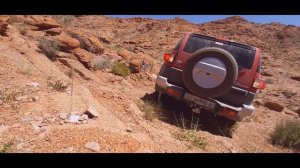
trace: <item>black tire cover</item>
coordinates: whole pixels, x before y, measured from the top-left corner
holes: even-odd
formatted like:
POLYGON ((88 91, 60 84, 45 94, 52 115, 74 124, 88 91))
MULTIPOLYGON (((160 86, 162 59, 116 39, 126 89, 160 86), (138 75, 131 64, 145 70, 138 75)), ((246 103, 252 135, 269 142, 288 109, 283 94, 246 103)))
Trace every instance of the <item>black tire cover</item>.
POLYGON ((188 90, 192 93, 197 96, 209 98, 212 98, 220 96, 227 92, 233 85, 237 78, 238 72, 238 66, 235 59, 230 53, 223 49, 214 47, 206 47, 208 48, 203 48, 199 50, 198 50, 189 57, 184 66, 182 74, 182 77, 184 84, 188 90), (196 84, 196 83, 193 78, 192 73, 195 64, 199 62, 202 58, 212 57, 216 58, 222 62, 225 66, 226 71, 226 75, 224 81, 219 85, 213 88, 204 88, 196 84))

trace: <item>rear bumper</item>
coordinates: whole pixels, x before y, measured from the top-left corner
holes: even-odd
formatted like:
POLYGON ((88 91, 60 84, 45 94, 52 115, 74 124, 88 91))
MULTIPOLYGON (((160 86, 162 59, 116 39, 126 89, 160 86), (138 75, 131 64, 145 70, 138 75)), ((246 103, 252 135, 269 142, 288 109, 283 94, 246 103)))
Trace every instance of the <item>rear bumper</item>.
MULTIPOLYGON (((156 83, 156 90, 163 93, 173 97, 179 100, 184 101, 183 96, 187 91, 184 88, 168 83, 167 78, 162 76, 157 76, 156 83), (181 92, 180 96, 175 97, 171 95, 166 92, 168 88, 171 88, 176 90, 179 92, 181 92)), ((254 112, 255 108, 255 107, 251 105, 247 105, 243 104, 242 107, 235 107, 228 104, 226 104, 214 99, 208 99, 215 102, 221 107, 226 108, 231 110, 237 112, 237 115, 233 118, 229 118, 236 121, 242 121, 245 117, 249 116, 254 112)), ((222 114, 218 112, 221 110, 217 110, 216 113, 217 114, 222 115, 222 114)), ((227 117, 226 115, 225 117, 227 117)))

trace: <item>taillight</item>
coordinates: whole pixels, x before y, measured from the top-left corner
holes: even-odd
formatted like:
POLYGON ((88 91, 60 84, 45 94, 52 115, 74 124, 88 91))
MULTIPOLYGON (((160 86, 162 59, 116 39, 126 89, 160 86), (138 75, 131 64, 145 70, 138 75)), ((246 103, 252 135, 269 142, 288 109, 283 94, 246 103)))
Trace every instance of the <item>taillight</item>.
POLYGON ((182 92, 179 90, 172 88, 167 88, 166 92, 168 92, 166 93, 174 97, 178 97, 178 98, 182 96, 182 92))
POLYGON ((227 117, 232 118, 237 116, 237 112, 232 110, 228 108, 222 108, 222 110, 220 110, 220 114, 227 117))
POLYGON ((256 79, 258 80, 255 80, 254 84, 253 82, 253 87, 258 89, 262 89, 261 90, 266 88, 266 83, 262 80, 256 79))
POLYGON ((167 62, 172 63, 174 58, 174 55, 169 53, 165 53, 167 54, 164 54, 164 60, 167 62))

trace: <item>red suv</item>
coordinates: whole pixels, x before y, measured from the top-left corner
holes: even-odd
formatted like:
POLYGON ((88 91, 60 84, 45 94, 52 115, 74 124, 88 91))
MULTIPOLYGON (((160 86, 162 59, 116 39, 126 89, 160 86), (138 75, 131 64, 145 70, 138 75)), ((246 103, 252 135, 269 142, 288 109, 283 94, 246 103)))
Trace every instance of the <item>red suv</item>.
POLYGON ((258 89, 264 89, 266 86, 265 82, 259 79, 261 66, 259 49, 257 48, 231 41, 194 33, 186 33, 180 40, 172 52, 164 54, 164 62, 157 77, 155 89, 159 94, 159 98, 163 94, 185 102, 192 107, 194 112, 200 112, 202 109, 230 119, 236 121, 242 121, 243 118, 252 114, 255 109, 252 103, 258 89))

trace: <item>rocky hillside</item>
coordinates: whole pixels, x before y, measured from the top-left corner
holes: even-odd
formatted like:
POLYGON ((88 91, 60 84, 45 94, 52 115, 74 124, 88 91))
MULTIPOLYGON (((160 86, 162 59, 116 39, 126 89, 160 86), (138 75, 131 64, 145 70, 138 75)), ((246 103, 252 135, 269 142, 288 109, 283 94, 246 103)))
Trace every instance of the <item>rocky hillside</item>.
POLYGON ((275 146, 270 143, 270 135, 277 123, 286 120, 292 120, 299 121, 300 79, 300 27, 284 25, 278 23, 260 24, 249 22, 241 17, 237 16, 202 24, 194 24, 179 18, 160 20, 141 18, 121 19, 104 16, 0 16, 0 150, 11 152, 295 152, 291 149, 275 146), (251 45, 260 48, 262 55, 264 68, 263 77, 268 84, 267 89, 260 92, 255 101, 257 109, 255 114, 234 126, 230 136, 225 135, 226 125, 211 116, 195 116, 182 104, 172 103, 167 106, 159 106, 148 101, 154 91, 155 77, 163 61, 162 56, 173 48, 183 33, 191 31, 221 37, 251 45))

